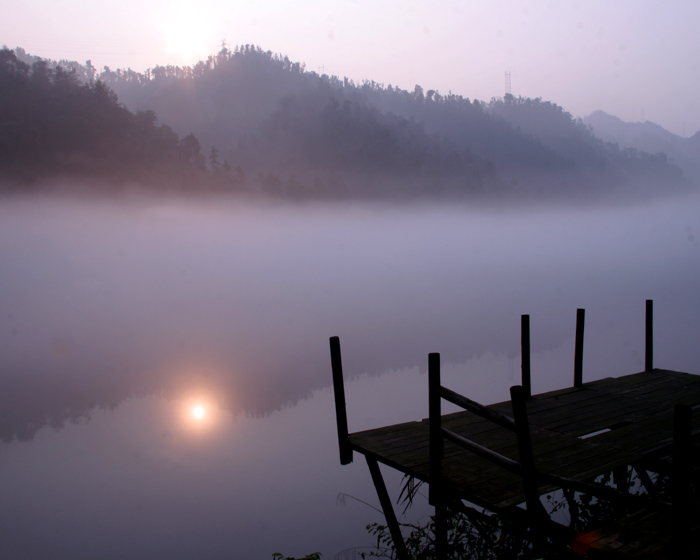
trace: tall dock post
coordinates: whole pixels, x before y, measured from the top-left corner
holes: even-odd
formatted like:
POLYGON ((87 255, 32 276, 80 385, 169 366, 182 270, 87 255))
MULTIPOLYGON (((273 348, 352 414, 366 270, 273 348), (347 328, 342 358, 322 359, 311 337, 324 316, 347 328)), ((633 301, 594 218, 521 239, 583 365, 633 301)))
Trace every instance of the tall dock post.
POLYGON ((428 366, 429 384, 429 476, 430 480, 429 495, 429 502, 435 509, 435 550, 437 559, 445 558, 446 553, 447 535, 446 516, 447 512, 444 497, 442 475, 442 463, 444 452, 444 445, 441 422, 441 386, 440 353, 430 353, 428 366))
POLYGON ((645 371, 651 371, 653 368, 653 300, 648 299, 646 302, 646 313, 645 336, 645 371))
POLYGON ((348 429, 342 364, 339 337, 335 336, 330 338, 330 347, 333 382, 335 402, 337 427, 340 458, 341 465, 345 465, 351 463, 353 459, 353 453, 348 434, 348 429))
POLYGON ((584 336, 585 314, 585 309, 581 309, 577 309, 576 322, 575 352, 574 377, 574 387, 581 388, 583 384, 583 350, 584 336))
POLYGON ((521 385, 524 391, 526 398, 531 398, 531 371, 530 348, 530 315, 521 315, 521 385))
POLYGON ((687 552, 691 533, 690 528, 690 521, 692 517, 692 465, 691 461, 692 429, 692 408, 686 404, 674 405, 672 455, 671 496, 672 512, 675 532, 674 539, 677 550, 681 556, 687 552))
POLYGON ((544 531, 543 522, 548 515, 539 498, 537 479, 537 472, 535 466, 527 412, 525 389, 521 386, 512 386, 510 390, 513 415, 515 423, 516 435, 525 496, 527 513, 532 533, 532 540, 536 551, 540 550, 544 544, 544 531))

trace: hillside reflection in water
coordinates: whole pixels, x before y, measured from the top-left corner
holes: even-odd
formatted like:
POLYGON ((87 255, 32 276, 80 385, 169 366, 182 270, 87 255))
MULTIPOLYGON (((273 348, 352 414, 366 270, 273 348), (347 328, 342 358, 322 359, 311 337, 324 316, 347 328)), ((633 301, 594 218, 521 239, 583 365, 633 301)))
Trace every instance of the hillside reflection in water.
MULTIPOLYGON (((0 438, 1 495, 7 506, 0 515, 6 536, 0 546, 2 557, 103 558, 270 558, 272 551, 298 556, 318 550, 328 559, 344 548, 371 544, 363 526, 378 518, 375 511, 351 499, 336 505, 339 492, 377 503, 363 461, 342 468, 338 465, 327 338, 339 334, 343 348, 351 431, 420 418, 427 414, 425 367, 428 351, 442 352, 446 384, 481 402, 502 401, 519 378, 519 314, 532 314, 534 390, 567 386, 572 379, 575 308, 587 308, 584 374, 588 380, 642 369, 644 299, 656 300, 656 364, 666 368, 699 373, 700 214, 696 198, 628 209, 500 211, 442 207, 322 206, 245 205, 220 201, 214 204, 180 201, 76 202, 43 200, 4 200, 0 205, 0 438), (198 404, 206 410, 201 420, 192 413, 198 404)), ((398 477, 390 477, 391 492, 398 491, 398 477)), ((429 511, 420 505, 414 516, 429 511)))

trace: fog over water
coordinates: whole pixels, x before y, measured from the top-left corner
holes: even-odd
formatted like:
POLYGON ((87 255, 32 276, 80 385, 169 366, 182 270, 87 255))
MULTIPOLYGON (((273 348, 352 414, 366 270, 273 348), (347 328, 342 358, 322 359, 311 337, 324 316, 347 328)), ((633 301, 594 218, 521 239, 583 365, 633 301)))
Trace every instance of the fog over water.
MULTIPOLYGON (((694 196, 626 208, 472 209, 462 205, 299 204, 249 203, 225 198, 202 201, 164 198, 75 201, 69 198, 7 198, 0 202, 0 494, 2 498, 0 556, 68 558, 270 558, 273 551, 297 556, 319 550, 326 559, 347 548, 370 545, 364 525, 379 518, 374 510, 349 498, 337 505, 339 492, 377 504, 369 474, 360 457, 349 468, 338 465, 327 337, 340 335, 346 372, 349 422, 353 431, 427 416, 427 354, 441 352, 446 385, 484 403, 507 399, 509 386, 519 383, 520 314, 531 314, 533 389, 539 391, 570 385, 573 377, 573 344, 576 307, 587 308, 584 379, 630 374, 644 367, 644 299, 655 300, 655 365, 700 374, 700 201, 694 196), (205 418, 195 420, 190 412, 197 403, 206 409, 205 418)), ((389 477, 394 494, 399 478, 389 477)))

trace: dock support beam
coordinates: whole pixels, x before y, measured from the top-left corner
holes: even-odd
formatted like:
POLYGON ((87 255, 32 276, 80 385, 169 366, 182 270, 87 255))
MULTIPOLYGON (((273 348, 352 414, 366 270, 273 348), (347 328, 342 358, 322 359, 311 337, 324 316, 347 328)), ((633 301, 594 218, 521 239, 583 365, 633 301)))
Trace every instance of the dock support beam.
POLYGON ((353 453, 349 438, 348 430, 345 395, 341 355, 339 337, 335 336, 330 338, 330 347, 333 382, 335 402, 337 427, 340 458, 341 465, 345 465, 351 463, 353 459, 353 453))
POLYGON ((530 319, 529 315, 521 315, 521 385, 525 393, 525 397, 529 399, 531 396, 531 371, 530 348, 530 319))
POLYGON ((574 383, 574 387, 579 388, 583 387, 583 350, 584 336, 585 314, 585 309, 581 309, 577 309, 576 322, 575 354, 574 383))
POLYGON ((396 516, 389 496, 377 460, 366 454, 366 460, 380 503, 386 521, 389 528, 396 552, 398 560, 408 560, 408 554, 398 521, 396 516))
POLYGON ((645 344, 645 371, 651 371, 653 368, 653 300, 646 300, 645 344))

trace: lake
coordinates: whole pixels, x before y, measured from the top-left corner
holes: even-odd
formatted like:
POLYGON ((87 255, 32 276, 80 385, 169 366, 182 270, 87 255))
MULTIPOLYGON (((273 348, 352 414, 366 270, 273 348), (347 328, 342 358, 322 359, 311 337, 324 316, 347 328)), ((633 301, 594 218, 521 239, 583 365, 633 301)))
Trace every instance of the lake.
MULTIPOLYGON (((364 525, 383 519, 363 457, 346 467, 339 465, 327 338, 341 336, 350 431, 427 417, 427 353, 441 352, 444 384, 484 404, 507 399, 509 387, 520 382, 520 314, 531 314, 533 390, 538 392, 572 384, 576 308, 586 308, 584 380, 634 373, 644 368, 644 299, 655 300, 655 365, 700 374, 700 201, 694 196, 632 206, 511 209, 439 204, 302 204, 127 196, 77 201, 66 197, 6 198, 0 202, 0 495, 0 556, 5 558, 100 559, 270 559, 273 552, 299 556, 320 550, 324 559, 350 558, 373 543, 364 525)), ((422 499, 407 517, 424 521, 431 510, 422 499)), ((390 492, 397 497, 402 479, 386 470, 390 492)))

